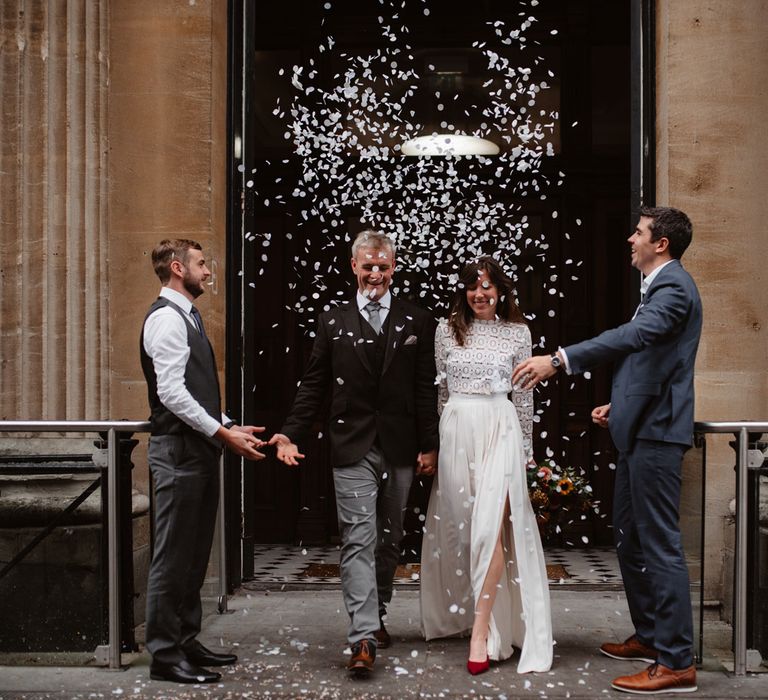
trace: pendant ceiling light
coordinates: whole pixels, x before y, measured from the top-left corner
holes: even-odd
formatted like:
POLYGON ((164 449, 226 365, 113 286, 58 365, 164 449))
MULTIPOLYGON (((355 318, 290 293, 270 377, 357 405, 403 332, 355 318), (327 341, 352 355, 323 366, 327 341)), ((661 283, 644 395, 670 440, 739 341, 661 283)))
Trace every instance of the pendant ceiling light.
POLYGON ((421 136, 410 140, 404 143, 401 148, 401 153, 406 156, 430 156, 497 155, 500 151, 499 146, 489 140, 469 135, 444 133, 421 136))
POLYGON ((412 138, 401 144, 401 154, 407 156, 492 156, 500 153, 499 146, 491 140, 475 134, 486 136, 488 131, 485 114, 494 107, 486 86, 488 78, 485 55, 477 49, 468 48, 428 49, 416 55, 421 64, 419 87, 415 95, 414 107, 417 121, 421 123, 421 136, 412 138))

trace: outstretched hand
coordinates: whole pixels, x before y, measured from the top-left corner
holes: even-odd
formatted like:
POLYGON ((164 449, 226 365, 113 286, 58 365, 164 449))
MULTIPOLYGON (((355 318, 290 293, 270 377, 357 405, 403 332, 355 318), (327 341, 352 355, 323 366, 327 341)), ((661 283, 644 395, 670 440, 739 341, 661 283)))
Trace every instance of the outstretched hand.
POLYGON ((256 447, 262 447, 268 444, 266 441, 256 438, 255 433, 262 433, 266 430, 264 426, 253 426, 249 425, 245 426, 235 425, 229 429, 232 431, 248 434, 253 436, 256 441, 256 447))
POLYGON ((226 447, 236 454, 253 461, 258 461, 264 459, 266 455, 256 449, 268 444, 254 436, 254 433, 264 432, 265 428, 257 426, 239 426, 235 425, 228 429, 222 426, 216 432, 215 437, 222 441, 226 447))
POLYGON ((297 447, 286 435, 275 433, 267 444, 277 446, 277 458, 285 464, 289 466, 299 466, 298 460, 302 459, 306 456, 299 452, 297 447))

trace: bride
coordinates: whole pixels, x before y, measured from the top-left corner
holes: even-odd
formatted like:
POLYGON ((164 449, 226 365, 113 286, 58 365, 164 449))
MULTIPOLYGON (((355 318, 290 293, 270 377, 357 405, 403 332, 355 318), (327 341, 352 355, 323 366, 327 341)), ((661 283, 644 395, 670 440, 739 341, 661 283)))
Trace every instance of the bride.
POLYGON ((448 320, 441 320, 436 332, 435 349, 439 385, 440 439, 439 463, 429 502, 422 550, 421 599, 422 624, 426 640, 471 632, 468 669, 473 676, 489 669, 489 661, 511 657, 514 646, 521 649, 517 673, 550 670, 553 650, 548 583, 540 538, 527 491, 526 463, 532 461, 533 400, 531 392, 512 388, 512 369, 531 354, 530 332, 516 303, 511 281, 492 257, 482 257, 464 267, 448 320))

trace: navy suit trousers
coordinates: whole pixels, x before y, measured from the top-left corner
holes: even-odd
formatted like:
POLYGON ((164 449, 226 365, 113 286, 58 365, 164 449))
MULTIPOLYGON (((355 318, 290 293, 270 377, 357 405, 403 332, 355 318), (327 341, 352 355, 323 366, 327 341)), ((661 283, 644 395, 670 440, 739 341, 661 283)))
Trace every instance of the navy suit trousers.
POLYGON ((630 450, 620 453, 617 468, 613 519, 616 548, 630 611, 637 635, 641 642, 658 650, 658 663, 673 669, 686 668, 692 664, 693 627, 688 570, 683 553, 679 524, 679 512, 682 458, 687 449, 685 445, 647 440, 636 440, 630 450))

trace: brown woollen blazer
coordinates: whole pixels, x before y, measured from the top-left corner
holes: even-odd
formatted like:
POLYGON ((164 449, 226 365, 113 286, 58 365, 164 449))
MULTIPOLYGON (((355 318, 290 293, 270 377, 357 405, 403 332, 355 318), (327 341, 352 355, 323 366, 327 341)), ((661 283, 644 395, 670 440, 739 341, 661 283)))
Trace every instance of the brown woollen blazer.
POLYGON ((418 453, 438 448, 438 427, 436 377, 434 354, 435 321, 428 312, 411 303, 392 296, 383 364, 380 377, 374 373, 362 341, 362 323, 367 323, 354 300, 323 313, 319 318, 316 337, 309 362, 289 415, 281 431, 300 447, 306 440, 313 422, 326 398, 330 393, 329 433, 332 466, 341 467, 354 464, 364 457, 377 439, 388 463, 394 466, 415 466, 418 453))

